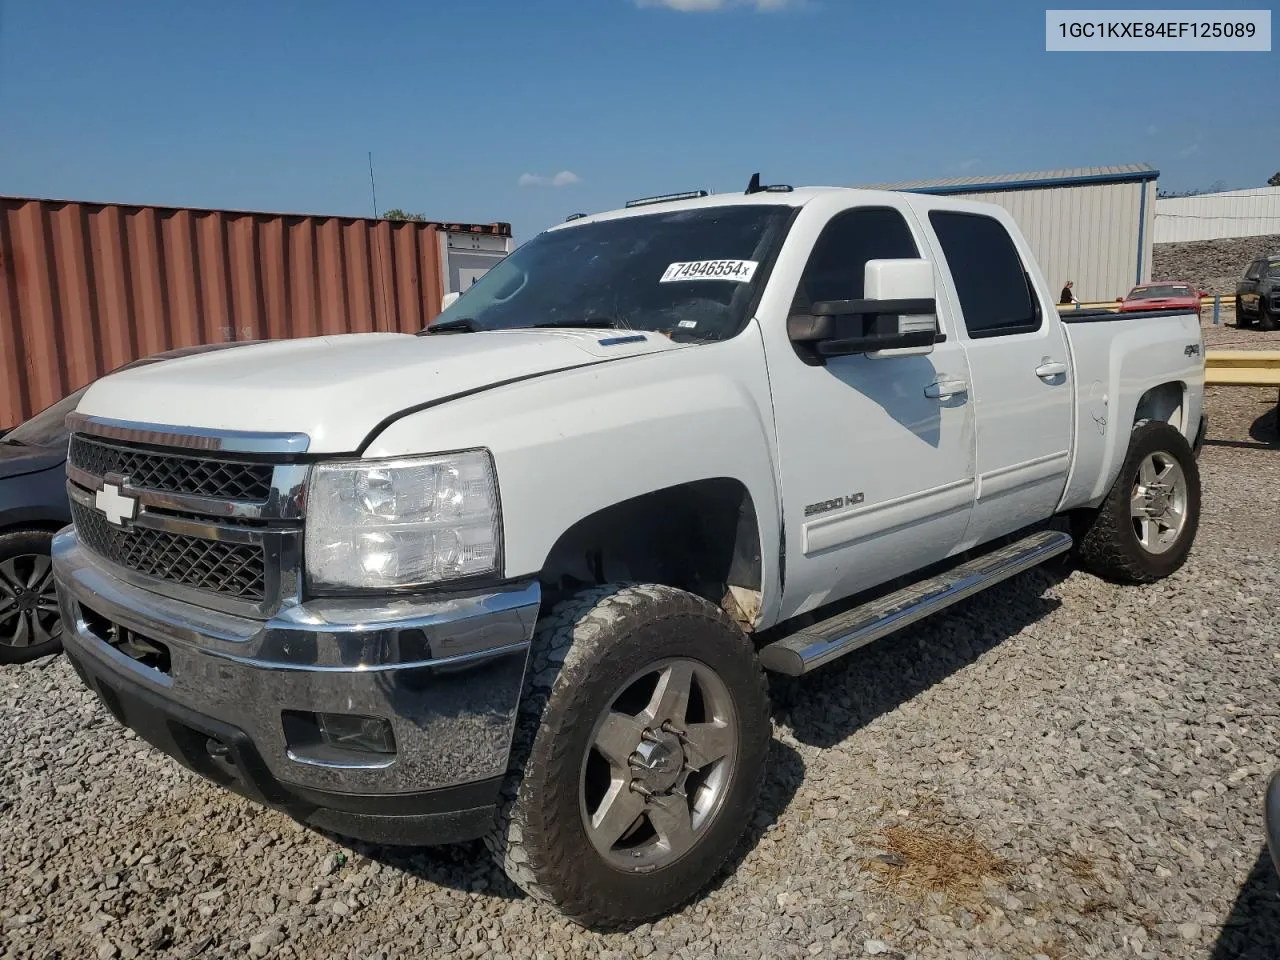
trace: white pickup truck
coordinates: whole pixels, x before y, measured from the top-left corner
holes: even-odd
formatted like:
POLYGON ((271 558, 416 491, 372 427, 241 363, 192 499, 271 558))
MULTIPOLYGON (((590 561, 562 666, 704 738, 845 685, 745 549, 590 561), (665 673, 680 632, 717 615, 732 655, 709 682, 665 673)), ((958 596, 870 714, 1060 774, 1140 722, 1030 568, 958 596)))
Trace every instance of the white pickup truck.
POLYGON ((751 819, 771 734, 766 671, 799 675, 1074 547, 1080 564, 1105 577, 1139 584, 1173 574, 1185 560, 1197 529, 1201 495, 1194 451, 1203 432, 1203 353, 1194 313, 1060 314, 1022 235, 1002 208, 964 200, 852 189, 761 187, 739 194, 662 197, 558 225, 516 249, 418 335, 365 334, 269 343, 145 366, 96 382, 73 413, 67 481, 75 520, 54 542, 66 654, 117 719, 200 774, 316 827, 381 843, 444 843, 483 836, 513 881, 584 925, 627 924, 667 912, 698 892, 722 865, 751 819))

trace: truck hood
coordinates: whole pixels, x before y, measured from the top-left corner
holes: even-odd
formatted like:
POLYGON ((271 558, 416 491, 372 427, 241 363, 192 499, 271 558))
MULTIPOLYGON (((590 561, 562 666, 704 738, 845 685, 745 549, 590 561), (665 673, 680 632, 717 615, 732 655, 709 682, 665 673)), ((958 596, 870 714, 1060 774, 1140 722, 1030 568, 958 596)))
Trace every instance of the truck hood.
POLYGON ((223 430, 306 433, 310 438, 309 453, 358 452, 376 426, 402 412, 506 383, 582 366, 685 348, 660 334, 641 331, 528 329, 420 336, 394 333, 352 334, 269 342, 233 350, 187 357, 112 374, 91 385, 76 410, 90 416, 157 425, 223 430))

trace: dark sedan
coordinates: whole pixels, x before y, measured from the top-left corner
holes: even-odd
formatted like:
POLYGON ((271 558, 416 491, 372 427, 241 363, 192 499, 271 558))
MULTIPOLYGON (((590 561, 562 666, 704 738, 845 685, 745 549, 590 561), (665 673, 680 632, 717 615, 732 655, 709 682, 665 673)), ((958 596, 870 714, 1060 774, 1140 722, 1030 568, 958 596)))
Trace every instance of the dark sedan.
MULTIPOLYGON (((64 425, 66 415, 75 410, 87 386, 67 396, 0 438, 0 664, 25 662, 61 650, 61 628, 49 554, 53 534, 71 521, 64 474, 69 434, 64 425)), ((139 360, 121 369, 239 345, 250 341, 178 349, 139 360)))

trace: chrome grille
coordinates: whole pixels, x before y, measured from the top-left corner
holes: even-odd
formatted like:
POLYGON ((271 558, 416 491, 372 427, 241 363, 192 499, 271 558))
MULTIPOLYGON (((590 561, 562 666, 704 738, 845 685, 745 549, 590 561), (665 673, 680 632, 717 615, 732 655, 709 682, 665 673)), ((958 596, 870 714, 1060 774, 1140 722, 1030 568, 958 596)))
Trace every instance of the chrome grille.
POLYGON ((261 502, 267 499, 271 490, 273 467, 269 464, 194 456, 184 453, 160 452, 74 434, 70 442, 69 459, 72 466, 98 477, 114 474, 125 477, 131 487, 181 494, 238 501, 261 502))
POLYGON ((301 598, 305 500, 304 493, 309 467, 295 459, 307 449, 306 435, 209 431, 96 420, 74 412, 67 420, 72 429, 67 467, 68 489, 77 535, 85 549, 102 558, 121 577, 168 596, 235 615, 266 619, 301 598))
POLYGON ((73 500, 71 506, 77 536, 85 546, 110 562, 144 575, 248 602, 262 602, 265 598, 266 568, 264 547, 259 543, 239 543, 210 540, 153 528, 136 526, 124 529, 110 525, 102 514, 73 500))

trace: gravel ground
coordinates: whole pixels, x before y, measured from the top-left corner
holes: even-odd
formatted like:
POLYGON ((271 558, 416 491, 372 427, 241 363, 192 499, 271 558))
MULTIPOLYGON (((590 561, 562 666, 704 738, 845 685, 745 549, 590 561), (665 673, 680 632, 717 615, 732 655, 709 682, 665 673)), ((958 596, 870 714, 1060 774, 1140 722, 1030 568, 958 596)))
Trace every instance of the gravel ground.
MULTIPOLYGON (((777 710, 771 769, 754 829, 718 886, 679 914, 625 934, 601 935, 579 929, 517 893, 476 845, 420 852, 345 845, 207 785, 118 727, 59 659, 2 671, 0 688, 0 958, 267 957, 294 958, 703 957, 1070 958, 1274 958, 1280 955, 1280 888, 1266 858, 1260 802, 1268 773, 1280 764, 1280 651, 1272 624, 1280 593, 1280 452, 1274 426, 1274 391, 1234 390, 1211 395, 1212 436, 1202 456, 1206 509, 1196 549, 1183 572, 1149 589, 1112 587, 1082 573, 1032 572, 929 623, 852 655, 790 688, 777 710)), ((1251 334, 1220 327, 1212 340, 1251 334)))
POLYGON ((1273 254, 1280 250, 1280 235, 1154 244, 1151 276, 1153 280, 1172 280, 1190 282, 1211 293, 1235 294, 1236 286, 1248 264, 1256 258, 1273 254))

